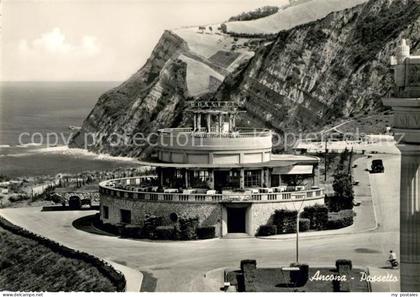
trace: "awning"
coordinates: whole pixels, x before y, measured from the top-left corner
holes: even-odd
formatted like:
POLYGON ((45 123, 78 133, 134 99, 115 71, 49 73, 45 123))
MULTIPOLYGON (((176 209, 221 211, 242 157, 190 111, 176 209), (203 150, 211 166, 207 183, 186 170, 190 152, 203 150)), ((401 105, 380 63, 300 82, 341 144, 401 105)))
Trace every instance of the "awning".
POLYGON ((281 167, 273 168, 272 174, 285 175, 311 175, 313 172, 313 165, 295 165, 293 166, 285 167, 281 167))

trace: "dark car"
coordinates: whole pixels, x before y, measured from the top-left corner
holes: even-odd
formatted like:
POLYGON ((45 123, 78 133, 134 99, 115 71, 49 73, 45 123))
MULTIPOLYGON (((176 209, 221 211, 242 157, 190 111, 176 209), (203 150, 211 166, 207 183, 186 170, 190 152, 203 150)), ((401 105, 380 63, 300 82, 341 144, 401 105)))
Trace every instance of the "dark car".
POLYGON ((379 159, 377 159, 372 161, 371 169, 371 173, 383 173, 384 171, 383 161, 379 159))

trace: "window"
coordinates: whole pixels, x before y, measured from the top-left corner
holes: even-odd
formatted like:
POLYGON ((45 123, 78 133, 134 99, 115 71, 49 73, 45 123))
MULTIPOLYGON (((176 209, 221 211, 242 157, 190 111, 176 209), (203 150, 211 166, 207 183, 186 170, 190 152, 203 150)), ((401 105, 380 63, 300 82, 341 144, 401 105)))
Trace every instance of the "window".
POLYGON ((132 211, 128 210, 121 209, 120 212, 120 219, 121 223, 130 224, 131 222, 131 212, 132 211))
POLYGON ((250 171, 245 171, 245 187, 250 187, 261 186, 261 171, 259 170, 248 170, 250 171))
POLYGON ((209 175, 208 171, 202 170, 198 170, 200 171, 194 171, 194 178, 199 180, 203 182, 207 181, 209 177, 209 175))
POLYGON ((104 219, 108 219, 109 217, 109 207, 107 206, 103 206, 102 208, 103 212, 102 215, 104 219))

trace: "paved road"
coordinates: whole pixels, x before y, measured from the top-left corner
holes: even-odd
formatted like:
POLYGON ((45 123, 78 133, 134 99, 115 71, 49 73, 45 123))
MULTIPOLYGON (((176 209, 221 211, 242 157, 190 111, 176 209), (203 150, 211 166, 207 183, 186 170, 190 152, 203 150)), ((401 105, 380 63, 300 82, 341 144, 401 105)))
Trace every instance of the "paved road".
MULTIPOLYGON (((230 239, 218 239, 203 241, 177 242, 154 242, 95 235, 72 228, 72 222, 77 218, 94 213, 85 211, 53 212, 40 212, 40 208, 23 208, 21 209, 1 209, 0 214, 16 224, 60 242, 68 246, 88 252, 100 257, 146 272, 145 277, 146 290, 151 289, 158 291, 202 291, 214 289, 202 285, 203 275, 210 270, 222 267, 237 267, 241 259, 251 258, 257 260, 258 265, 287 265, 295 260, 295 243, 294 239, 276 240, 268 240, 252 238, 230 239)), ((370 178, 374 189, 375 209, 380 222, 380 228, 374 231, 358 233, 335 235, 320 238, 312 237, 302 238, 300 245, 300 261, 313 265, 334 265, 336 258, 350 258, 356 266, 382 267, 390 247, 398 251, 398 240, 398 226, 394 217, 396 210, 395 202, 399 184, 394 167, 398 164, 399 156, 387 155, 383 157, 386 172, 370 178)), ((375 286, 375 290, 397 290, 396 283, 375 286)), ((374 273, 385 273, 389 270, 376 269, 374 273)))

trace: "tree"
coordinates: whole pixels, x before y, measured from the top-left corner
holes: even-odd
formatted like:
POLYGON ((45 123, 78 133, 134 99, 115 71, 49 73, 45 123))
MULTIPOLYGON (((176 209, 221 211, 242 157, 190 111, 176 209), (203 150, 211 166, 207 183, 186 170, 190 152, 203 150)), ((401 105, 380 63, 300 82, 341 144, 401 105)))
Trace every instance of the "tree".
POLYGON ((352 209, 353 205, 353 201, 354 197, 353 188, 351 177, 347 172, 343 171, 339 171, 334 174, 333 188, 335 193, 336 198, 342 203, 340 203, 341 209, 352 209))

